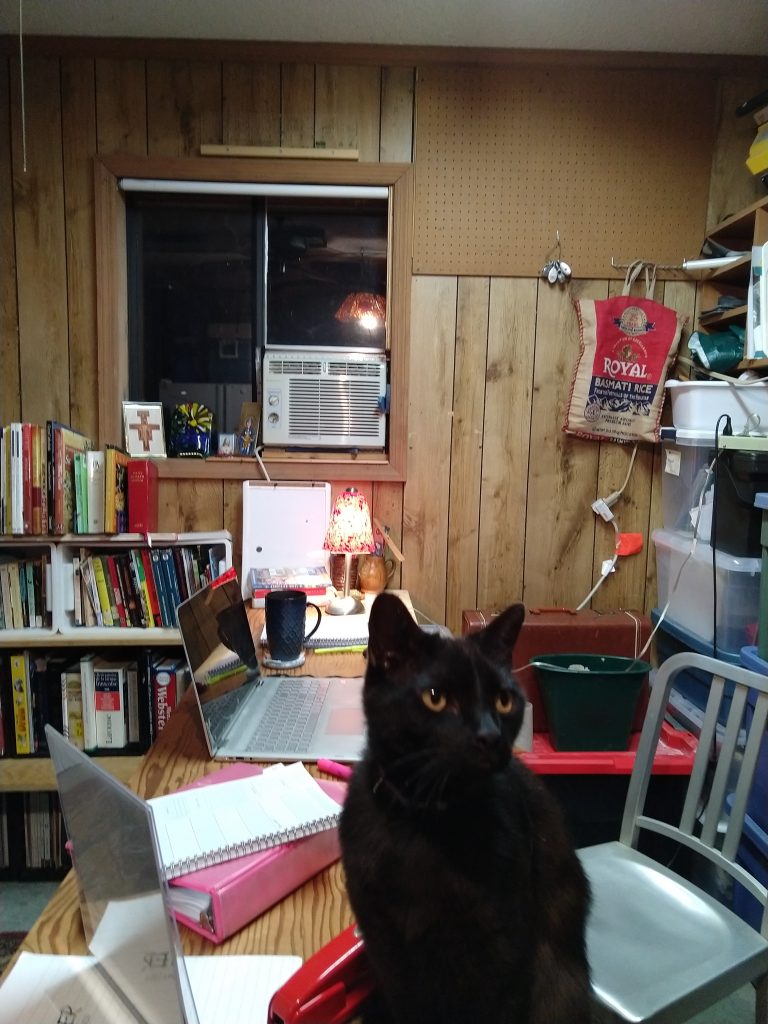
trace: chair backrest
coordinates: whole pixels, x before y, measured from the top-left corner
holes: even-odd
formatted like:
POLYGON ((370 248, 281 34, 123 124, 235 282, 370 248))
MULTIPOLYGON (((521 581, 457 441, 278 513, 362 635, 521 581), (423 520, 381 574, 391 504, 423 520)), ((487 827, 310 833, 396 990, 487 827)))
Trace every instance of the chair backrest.
POLYGON ((768 890, 746 868, 736 862, 749 795, 762 743, 767 743, 766 722, 768 715, 768 677, 739 666, 694 653, 684 652, 673 656, 663 663, 656 674, 630 780, 620 835, 621 842, 636 848, 641 830, 645 829, 677 841, 725 871, 757 899, 763 908, 761 932, 768 939, 768 890), (645 803, 655 755, 668 704, 670 690, 679 672, 691 670, 711 676, 712 681, 695 758, 678 824, 674 825, 645 814, 645 803), (754 698, 752 714, 745 716, 748 696, 754 698), (726 712, 723 700, 730 695, 730 707, 726 712))

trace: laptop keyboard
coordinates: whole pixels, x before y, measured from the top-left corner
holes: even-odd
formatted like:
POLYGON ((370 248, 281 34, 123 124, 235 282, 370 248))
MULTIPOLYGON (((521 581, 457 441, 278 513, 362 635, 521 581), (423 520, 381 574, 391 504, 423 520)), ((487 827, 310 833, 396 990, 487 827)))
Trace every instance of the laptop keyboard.
POLYGON ((325 699, 329 683, 328 679, 316 679, 296 677, 288 683, 284 681, 275 695, 255 731, 246 744, 245 749, 249 752, 277 753, 281 751, 302 753, 308 749, 325 699))

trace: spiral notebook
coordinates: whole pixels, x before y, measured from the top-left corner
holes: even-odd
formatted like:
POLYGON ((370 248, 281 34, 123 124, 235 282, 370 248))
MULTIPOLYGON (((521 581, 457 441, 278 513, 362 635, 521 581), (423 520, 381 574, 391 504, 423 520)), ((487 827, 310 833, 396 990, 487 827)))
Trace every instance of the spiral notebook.
POLYGON ((162 862, 168 879, 172 879, 187 873, 270 848, 292 840, 333 828, 337 823, 342 808, 318 784, 300 761, 287 766, 278 763, 260 774, 234 780, 215 786, 188 789, 148 800, 152 809, 162 862))

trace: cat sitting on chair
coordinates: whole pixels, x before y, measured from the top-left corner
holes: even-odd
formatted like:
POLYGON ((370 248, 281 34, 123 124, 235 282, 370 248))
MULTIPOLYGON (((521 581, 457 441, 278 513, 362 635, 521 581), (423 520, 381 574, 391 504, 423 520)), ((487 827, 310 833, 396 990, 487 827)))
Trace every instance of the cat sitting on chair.
POLYGON ((364 702, 368 730, 367 749, 352 778, 341 821, 342 856, 352 908, 360 927, 377 989, 364 1014, 365 1024, 589 1024, 590 988, 584 936, 589 890, 557 806, 541 782, 510 752, 523 717, 524 699, 511 673, 512 650, 524 618, 523 605, 511 606, 480 632, 454 640, 421 631, 397 596, 385 593, 376 598, 371 611, 364 702))

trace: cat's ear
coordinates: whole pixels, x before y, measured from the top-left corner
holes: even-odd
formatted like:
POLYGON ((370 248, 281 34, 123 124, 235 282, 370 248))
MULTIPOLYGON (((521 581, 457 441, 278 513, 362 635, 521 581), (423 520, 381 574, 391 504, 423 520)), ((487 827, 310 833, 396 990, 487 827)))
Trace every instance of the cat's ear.
POLYGON ((384 592, 376 597, 372 605, 369 622, 368 663, 372 668, 391 670, 412 659, 415 652, 423 646, 425 635, 400 599, 394 595, 384 592))
POLYGON ((478 646, 488 658, 507 667, 511 665, 511 655, 525 617, 525 608, 523 604, 519 603, 510 606, 493 619, 485 628, 477 633, 471 634, 468 638, 478 646))

